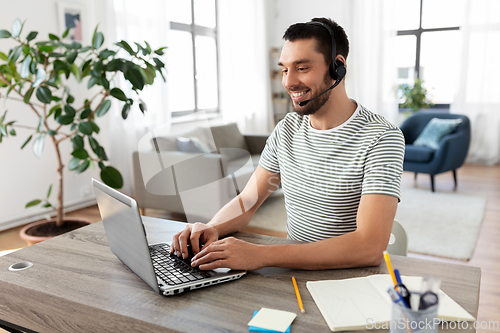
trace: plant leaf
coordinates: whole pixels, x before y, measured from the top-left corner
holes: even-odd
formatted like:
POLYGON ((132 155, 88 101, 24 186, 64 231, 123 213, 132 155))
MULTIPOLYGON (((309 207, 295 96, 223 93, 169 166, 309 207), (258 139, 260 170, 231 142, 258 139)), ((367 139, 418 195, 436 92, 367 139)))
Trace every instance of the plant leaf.
POLYGON ((87 107, 88 108, 84 109, 80 115, 80 119, 82 119, 82 120, 87 118, 91 115, 92 111, 91 109, 87 107))
POLYGON ((93 128, 93 131, 97 134, 99 133, 100 129, 95 122, 91 121, 90 122, 93 128))
POLYGON ((49 33, 48 37, 49 37, 50 40, 55 41, 59 41, 60 39, 59 37, 53 34, 49 33))
POLYGON ((71 171, 76 169, 79 165, 81 161, 79 158, 74 157, 69 161, 68 165, 68 169, 71 171))
POLYGON ((110 95, 122 101, 127 101, 128 99, 124 92, 119 88, 116 88, 116 87, 112 89, 111 88, 110 95))
POLYGON ((133 86, 133 88, 138 90, 142 90, 144 86, 144 79, 139 69, 140 67, 136 65, 134 66, 129 68, 124 74, 125 79, 129 81, 133 86))
POLYGON ((2 52, 0 52, 0 59, 6 61, 7 61, 8 58, 6 54, 2 52))
POLYGON ((67 58, 68 63, 73 64, 78 54, 76 51, 74 51, 70 53, 65 55, 66 60, 67 58))
POLYGON ((96 114, 99 118, 100 117, 107 113, 111 106, 111 101, 109 100, 105 100, 99 107, 96 112, 96 114))
POLYGON ((162 47, 158 49, 153 52, 156 53, 156 54, 161 56, 162 55, 165 53, 162 51, 168 47, 162 47))
POLYGON ((12 24, 11 30, 12 32, 12 37, 15 38, 19 37, 20 34, 23 26, 22 22, 18 19, 16 18, 12 24))
POLYGON ((49 88, 48 88, 44 86, 41 86, 37 88, 36 93, 38 100, 45 104, 47 104, 51 103, 52 99, 52 94, 49 88))
POLYGON ((33 151, 36 157, 39 158, 41 157, 42 151, 43 153, 45 135, 43 134, 42 134, 34 141, 33 146, 33 151))
POLYGON ((32 136, 31 134, 23 144, 21 147, 22 150, 28 143, 29 143, 32 138, 32 136))
POLYGON ((46 73, 44 69, 40 68, 38 68, 36 74, 36 78, 32 86, 32 87, 36 87, 40 85, 46 78, 46 73))
POLYGON ((116 169, 110 166, 106 166, 105 168, 101 170, 100 176, 104 183, 113 188, 118 189, 122 187, 123 185, 123 179, 120 172, 116 169))
POLYGON ((81 160, 88 158, 89 156, 88 152, 83 148, 77 148, 76 150, 75 148, 71 154, 71 155, 81 160))
POLYGON ((66 38, 70 30, 70 27, 68 27, 64 32, 62 35, 62 38, 66 38))
POLYGON ((67 116, 74 117, 76 113, 75 109, 69 105, 65 105, 64 108, 64 110, 67 116))
POLYGON ((88 168, 90 164, 89 160, 87 160, 85 161, 75 169, 76 174, 78 174, 83 172, 88 168))
POLYGON ((28 42, 34 39, 35 39, 38 34, 38 32, 36 31, 32 31, 27 35, 26 39, 28 42))
POLYGON ((90 78, 88 82, 87 88, 89 89, 95 85, 98 81, 98 78, 94 76, 90 77, 90 78))
POLYGON ((74 75, 77 81, 80 82, 81 82, 82 78, 82 74, 80 70, 77 65, 73 63, 70 67, 71 71, 74 75))
POLYGON ((26 204, 25 208, 27 208, 37 205, 41 203, 41 200, 37 199, 32 201, 31 201, 26 204))
POLYGON ((137 52, 135 52, 132 48, 126 41, 123 40, 114 44, 120 47, 129 53, 130 55, 135 56, 137 52))
POLYGON ((56 131, 52 130, 48 130, 47 133, 49 135, 54 136, 58 134, 56 131))
POLYGON ((52 184, 51 184, 48 190, 48 192, 46 198, 48 199, 50 196, 52 188, 52 184))
POLYGON ((61 115, 56 118, 56 120, 57 122, 62 125, 68 125, 74 122, 74 116, 65 115, 61 115))
POLYGON ((93 128, 91 123, 89 122, 83 122, 79 124, 78 130, 83 134, 87 135, 91 135, 93 131, 93 128))
POLYGON ((122 109, 122 117, 123 119, 127 119, 129 113, 131 108, 131 105, 127 103, 125 103, 122 109))
POLYGON ((31 97, 34 91, 34 89, 32 86, 25 94, 24 98, 24 102, 27 104, 28 104, 31 97))
POLYGON ((9 63, 15 64, 17 61, 22 52, 22 47, 20 46, 18 46, 14 48, 10 54, 7 61, 9 63))
POLYGON ((83 148, 84 146, 84 142, 82 136, 78 135, 75 135, 72 140, 73 145, 73 149, 83 148))
POLYGON ((99 49, 102 45, 104 41, 104 35, 100 32, 95 32, 92 41, 92 45, 94 49, 99 49))
POLYGON ((145 103, 141 100, 139 104, 139 107, 142 113, 146 112, 147 111, 147 107, 145 103))
POLYGON ((32 59, 31 55, 28 55, 24 60, 22 63, 20 71, 20 76, 25 79, 29 77, 30 73, 30 68, 32 59))
POLYGON ((6 30, 0 30, 0 39, 5 38, 10 38, 11 36, 10 32, 6 30))

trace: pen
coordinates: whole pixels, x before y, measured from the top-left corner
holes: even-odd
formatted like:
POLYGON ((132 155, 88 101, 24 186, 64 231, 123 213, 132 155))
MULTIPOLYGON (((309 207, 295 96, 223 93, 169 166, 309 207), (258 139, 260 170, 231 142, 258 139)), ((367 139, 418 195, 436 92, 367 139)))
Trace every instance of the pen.
POLYGON ((396 277, 397 284, 402 284, 402 282, 399 271, 398 269, 394 269, 395 279, 396 277))
POLYGON ((298 288, 295 277, 292 277, 292 281, 294 286, 295 291, 299 306, 301 310, 301 313, 305 313, 305 309, 304 309, 302 301, 298 288))
POLYGON ((390 259, 389 255, 387 251, 384 251, 383 254, 384 258, 386 262, 387 267, 392 279, 394 286, 395 286, 398 284, 396 279, 392 265, 390 259))

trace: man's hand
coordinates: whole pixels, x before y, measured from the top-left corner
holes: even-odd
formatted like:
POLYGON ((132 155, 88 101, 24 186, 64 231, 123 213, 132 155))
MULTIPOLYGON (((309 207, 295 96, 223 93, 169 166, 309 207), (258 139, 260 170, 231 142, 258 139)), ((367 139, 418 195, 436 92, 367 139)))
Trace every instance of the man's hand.
POLYGON ((199 222, 192 224, 188 224, 184 230, 174 235, 172 240, 170 254, 175 253, 178 257, 182 257, 184 259, 188 258, 188 252, 187 245, 191 243, 193 254, 197 254, 200 250, 200 242, 207 246, 214 242, 218 240, 219 236, 218 231, 213 227, 199 222))
POLYGON ((255 270, 263 268, 265 263, 262 262, 264 246, 252 244, 232 237, 230 237, 214 242, 209 245, 205 245, 199 253, 192 258, 192 267, 198 267, 203 270, 209 270, 219 268, 229 268, 239 270, 255 270))

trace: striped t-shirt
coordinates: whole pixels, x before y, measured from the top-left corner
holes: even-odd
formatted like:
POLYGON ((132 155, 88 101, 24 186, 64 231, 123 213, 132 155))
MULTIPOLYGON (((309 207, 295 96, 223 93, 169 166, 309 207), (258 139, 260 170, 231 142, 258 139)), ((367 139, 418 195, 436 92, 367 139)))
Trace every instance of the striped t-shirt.
POLYGON ((347 121, 337 127, 326 130, 318 130, 311 127, 309 116, 301 116, 295 113, 290 113, 279 122, 268 139, 259 163, 261 167, 271 172, 280 174, 288 219, 287 224, 288 238, 308 242, 321 240, 348 233, 356 230, 356 216, 361 196, 365 194, 382 194, 394 196, 400 200, 400 189, 405 145, 403 136, 400 130, 381 116, 368 111, 358 103, 357 109, 347 121))

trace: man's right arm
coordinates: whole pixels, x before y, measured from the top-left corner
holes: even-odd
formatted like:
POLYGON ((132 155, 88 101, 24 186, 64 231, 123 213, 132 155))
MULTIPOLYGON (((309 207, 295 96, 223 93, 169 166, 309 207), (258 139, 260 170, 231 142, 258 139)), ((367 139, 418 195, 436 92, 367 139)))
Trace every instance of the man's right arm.
POLYGON ((210 222, 206 224, 200 223, 188 224, 184 230, 174 236, 172 242, 171 253, 176 253, 186 258, 188 253, 186 245, 191 244, 194 255, 200 251, 200 242, 207 245, 219 239, 219 238, 238 231, 247 226, 256 211, 269 195, 276 189, 280 182, 280 175, 266 170, 260 166, 258 166, 242 192, 227 204, 214 216, 210 222))

